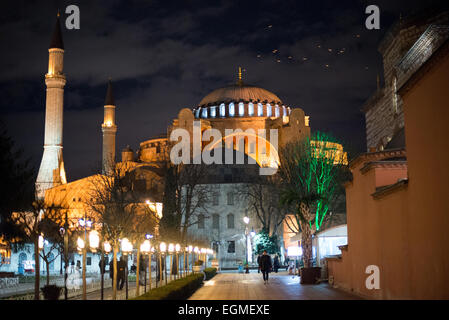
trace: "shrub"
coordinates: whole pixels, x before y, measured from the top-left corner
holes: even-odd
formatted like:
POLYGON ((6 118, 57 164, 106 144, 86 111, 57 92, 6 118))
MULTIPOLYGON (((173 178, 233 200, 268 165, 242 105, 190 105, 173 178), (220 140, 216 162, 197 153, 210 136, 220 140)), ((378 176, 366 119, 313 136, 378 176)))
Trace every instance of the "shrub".
POLYGON ((43 293, 45 300, 58 300, 61 292, 61 288, 55 285, 46 285, 41 289, 43 293))
POLYGON ((215 268, 206 268, 205 267, 204 272, 206 276, 206 280, 208 280, 215 276, 217 272, 217 269, 215 268))
POLYGON ((202 266, 203 265, 203 261, 201 260, 197 260, 196 262, 195 260, 194 266, 202 266))
POLYGON ((185 300, 189 298, 201 285, 203 280, 204 275, 202 273, 190 275, 185 278, 179 279, 171 282, 164 286, 150 290, 149 292, 131 300, 185 300))

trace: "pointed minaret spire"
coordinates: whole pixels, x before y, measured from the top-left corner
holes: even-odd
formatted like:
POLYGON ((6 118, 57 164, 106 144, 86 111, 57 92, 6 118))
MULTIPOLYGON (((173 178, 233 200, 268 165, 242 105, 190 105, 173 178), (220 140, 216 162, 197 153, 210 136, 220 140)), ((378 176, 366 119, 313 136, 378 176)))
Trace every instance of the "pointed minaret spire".
POLYGON ((116 136, 117 128, 115 121, 115 102, 113 97, 112 88, 112 82, 110 78, 109 78, 105 100, 104 109, 104 121, 102 125, 103 139, 102 164, 102 173, 110 176, 113 172, 113 168, 115 163, 116 136))
POLYGON ((62 37, 62 35, 60 23, 60 15, 58 10, 56 22, 53 33, 49 49, 54 48, 64 49, 64 45, 62 37))
POLYGON ((37 198, 43 200, 45 197, 45 191, 56 186, 67 183, 62 151, 63 149, 63 115, 64 89, 66 82, 66 78, 63 72, 64 61, 64 48, 62 40, 61 30, 58 16, 53 34, 49 52, 48 72, 45 76, 45 83, 47 88, 46 93, 44 151, 36 182, 36 194, 37 198))
POLYGON ((112 87, 112 83, 111 78, 109 78, 107 90, 105 101, 104 105, 115 105, 113 94, 112 87))

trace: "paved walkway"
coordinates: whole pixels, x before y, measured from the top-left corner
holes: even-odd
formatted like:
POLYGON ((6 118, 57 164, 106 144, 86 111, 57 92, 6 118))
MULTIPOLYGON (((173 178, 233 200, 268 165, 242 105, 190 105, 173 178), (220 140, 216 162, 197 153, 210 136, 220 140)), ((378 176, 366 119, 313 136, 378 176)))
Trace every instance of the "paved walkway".
POLYGON ((300 285, 298 276, 289 275, 285 272, 275 273, 270 273, 270 277, 269 284, 265 285, 263 281, 261 273, 253 272, 248 274, 232 273, 222 273, 218 274, 210 280, 204 283, 203 287, 198 290, 191 296, 189 300, 356 300, 361 298, 332 288, 326 282, 318 285, 300 285))

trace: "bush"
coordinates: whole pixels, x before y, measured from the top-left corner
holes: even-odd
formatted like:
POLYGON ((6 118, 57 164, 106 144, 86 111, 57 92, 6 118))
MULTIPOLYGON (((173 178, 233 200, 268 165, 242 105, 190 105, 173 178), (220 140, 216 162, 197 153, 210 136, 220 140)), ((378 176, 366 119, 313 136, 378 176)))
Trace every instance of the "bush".
POLYGON ((204 275, 202 273, 190 275, 185 278, 179 279, 171 282, 164 286, 150 290, 149 292, 131 300, 185 300, 189 298, 201 285, 203 280, 204 275))
POLYGON ((197 260, 196 262, 195 260, 194 266, 202 266, 204 262, 201 260, 197 260))
POLYGON ((62 288, 59 287, 55 285, 46 285, 41 289, 43 293, 45 300, 58 300, 61 293, 62 288))
POLYGON ((206 280, 208 280, 215 276, 217 272, 217 269, 215 268, 206 268, 205 267, 204 272, 206 276, 206 280))

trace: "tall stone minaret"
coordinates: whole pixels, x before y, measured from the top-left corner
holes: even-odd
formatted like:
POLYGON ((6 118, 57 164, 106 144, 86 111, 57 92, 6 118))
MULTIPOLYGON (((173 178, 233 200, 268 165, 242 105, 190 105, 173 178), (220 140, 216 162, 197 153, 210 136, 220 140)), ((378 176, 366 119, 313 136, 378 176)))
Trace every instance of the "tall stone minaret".
POLYGON ((63 107, 64 87, 66 83, 66 78, 63 72, 64 45, 63 43, 59 18, 59 12, 53 34, 49 50, 49 57, 48 72, 45 76, 45 83, 47 88, 46 93, 45 137, 44 140, 44 152, 36 182, 36 195, 38 199, 44 199, 46 190, 55 186, 67 183, 63 159, 63 107))
POLYGON ((108 175, 112 174, 113 167, 115 163, 115 155, 116 137, 117 127, 115 123, 115 104, 112 91, 112 85, 111 80, 109 80, 107 90, 105 101, 104 110, 104 121, 102 125, 103 139, 102 166, 102 173, 108 175))

